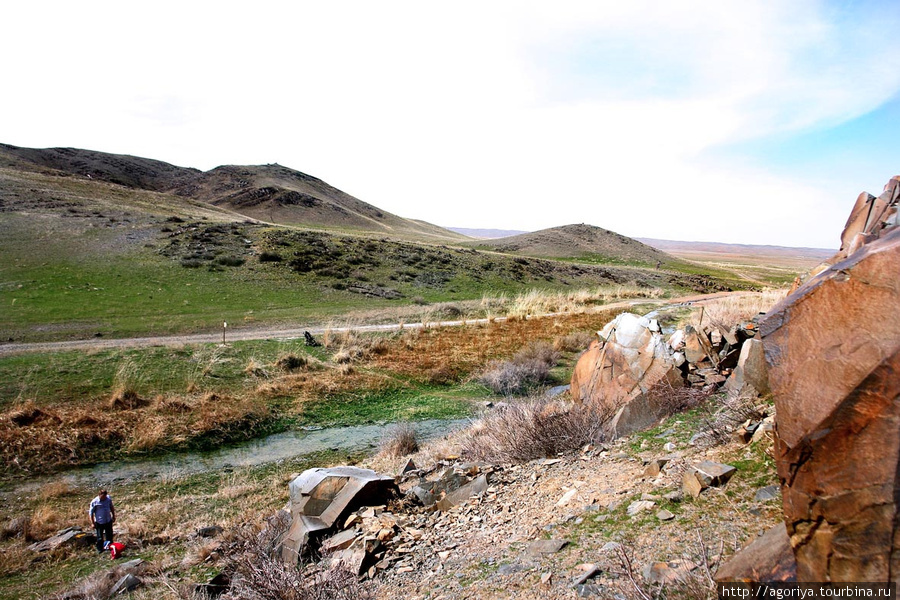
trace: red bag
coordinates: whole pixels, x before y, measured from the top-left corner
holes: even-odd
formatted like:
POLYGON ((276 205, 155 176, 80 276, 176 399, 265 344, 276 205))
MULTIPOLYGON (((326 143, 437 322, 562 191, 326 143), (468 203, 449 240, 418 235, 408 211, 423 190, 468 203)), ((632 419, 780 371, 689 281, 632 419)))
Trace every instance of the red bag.
POLYGON ((118 542, 112 542, 107 544, 108 549, 109 547, 111 559, 115 559, 119 557, 126 546, 122 543, 118 542))

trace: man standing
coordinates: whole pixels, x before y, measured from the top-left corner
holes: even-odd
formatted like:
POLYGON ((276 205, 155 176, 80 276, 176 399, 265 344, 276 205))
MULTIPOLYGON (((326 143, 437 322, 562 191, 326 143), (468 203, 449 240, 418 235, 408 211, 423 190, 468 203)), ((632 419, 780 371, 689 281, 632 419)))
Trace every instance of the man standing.
POLYGON ((92 526, 94 527, 97 539, 97 548, 98 552, 103 552, 105 542, 112 542, 113 538, 113 525, 115 521, 115 509, 111 498, 105 489, 100 489, 98 496, 91 500, 89 512, 92 526))

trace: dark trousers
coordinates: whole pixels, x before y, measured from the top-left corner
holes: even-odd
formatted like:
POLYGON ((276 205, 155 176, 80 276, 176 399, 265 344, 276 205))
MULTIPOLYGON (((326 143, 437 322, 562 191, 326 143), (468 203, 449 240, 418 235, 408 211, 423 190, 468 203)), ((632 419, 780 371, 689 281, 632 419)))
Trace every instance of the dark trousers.
POLYGON ((102 551, 104 548, 104 542, 113 542, 113 527, 112 523, 100 524, 95 522, 95 531, 97 539, 97 547, 98 551, 102 551))

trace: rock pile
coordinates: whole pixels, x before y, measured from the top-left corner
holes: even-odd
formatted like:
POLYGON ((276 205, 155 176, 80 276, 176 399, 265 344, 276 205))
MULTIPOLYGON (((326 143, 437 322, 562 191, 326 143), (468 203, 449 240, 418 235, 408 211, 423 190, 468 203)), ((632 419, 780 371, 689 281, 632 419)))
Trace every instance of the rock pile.
POLYGON ((289 563, 296 563, 304 552, 314 549, 320 540, 330 532, 347 527, 347 516, 362 506, 382 505, 398 493, 394 478, 377 474, 373 471, 354 467, 341 467, 308 469, 289 483, 290 499, 291 527, 281 542, 282 559, 289 563))
POLYGON ((623 436, 648 427, 680 408, 671 391, 678 388, 715 389, 727 382, 730 390, 740 393, 749 387, 761 395, 768 391, 762 349, 756 338, 758 327, 756 319, 727 328, 708 323, 698 329, 690 325, 676 331, 665 341, 657 319, 623 313, 606 325, 579 360, 572 377, 570 392, 576 404, 589 403, 601 406, 610 417, 609 434, 613 437, 623 436))

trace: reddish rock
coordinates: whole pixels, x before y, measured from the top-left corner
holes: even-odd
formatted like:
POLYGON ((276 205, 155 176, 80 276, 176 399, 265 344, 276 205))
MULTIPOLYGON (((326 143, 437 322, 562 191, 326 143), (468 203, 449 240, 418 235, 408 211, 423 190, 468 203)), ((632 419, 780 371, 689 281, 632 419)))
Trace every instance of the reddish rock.
MULTIPOLYGON (((886 232, 885 221, 897 215, 865 198, 862 205, 872 204, 865 230, 857 231, 859 202, 845 232, 856 240, 867 231, 878 238, 820 273, 770 311, 761 326, 770 383, 776 402, 776 462, 782 485, 785 523, 796 559, 798 581, 899 581, 900 573, 900 516, 896 499, 900 497, 900 283, 900 227, 886 232)), ((899 181, 896 177, 887 197, 896 205, 899 181)))
POLYGON ((742 346, 736 367, 726 382, 726 387, 729 391, 740 392, 747 386, 755 393, 759 395, 766 395, 769 391, 768 375, 763 345, 762 341, 757 339, 747 339, 742 346))
POLYGON ((576 403, 593 403, 601 406, 612 418, 610 429, 613 436, 625 435, 654 424, 661 418, 669 415, 672 407, 667 405, 664 393, 654 393, 660 389, 683 386, 683 378, 673 362, 673 353, 660 334, 658 324, 646 318, 624 313, 608 324, 600 334, 602 341, 591 345, 578 361, 572 378, 570 392, 576 403))
POLYGON ((721 583, 730 582, 796 582, 796 564, 785 526, 781 523, 770 529, 743 548, 726 562, 716 573, 716 581, 721 583))

